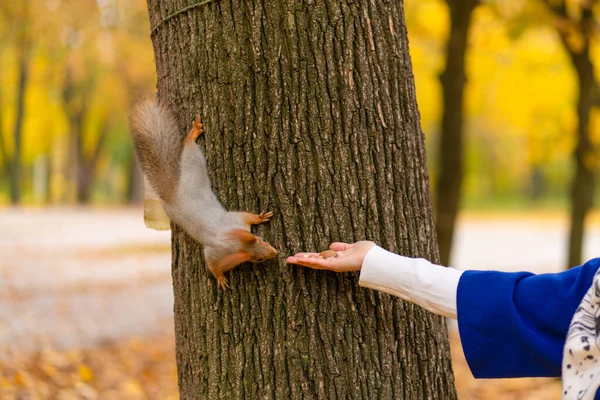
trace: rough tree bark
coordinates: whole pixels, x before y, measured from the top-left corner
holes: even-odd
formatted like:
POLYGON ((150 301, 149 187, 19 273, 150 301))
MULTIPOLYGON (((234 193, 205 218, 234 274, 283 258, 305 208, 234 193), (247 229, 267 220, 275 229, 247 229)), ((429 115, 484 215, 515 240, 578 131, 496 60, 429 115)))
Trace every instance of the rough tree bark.
POLYGON ((452 247, 455 226, 460 200, 463 171, 463 96, 466 79, 464 66, 468 35, 472 13, 479 2, 478 0, 447 0, 451 21, 449 38, 446 48, 446 66, 444 71, 440 76, 443 93, 443 113, 440 132, 438 177, 436 187, 436 227, 440 256, 440 260, 443 265, 449 265, 452 247))
POLYGON ((284 256, 303 250, 322 250, 332 241, 374 240, 391 251, 438 261, 437 247, 425 155, 401 1, 349 2, 339 0, 295 1, 215 1, 186 9, 193 1, 169 0, 148 0, 160 95, 174 110, 183 136, 196 113, 202 116, 206 131, 199 144, 205 149, 214 190, 228 209, 276 212, 271 222, 257 231, 280 250, 281 258, 261 265, 244 265, 230 273, 231 290, 219 292, 203 261, 200 246, 176 226, 172 225, 172 271, 175 300, 175 326, 179 385, 182 399, 253 398, 355 398, 456 399, 446 328, 443 319, 395 298, 358 287, 356 275, 317 272, 286 265, 284 256))

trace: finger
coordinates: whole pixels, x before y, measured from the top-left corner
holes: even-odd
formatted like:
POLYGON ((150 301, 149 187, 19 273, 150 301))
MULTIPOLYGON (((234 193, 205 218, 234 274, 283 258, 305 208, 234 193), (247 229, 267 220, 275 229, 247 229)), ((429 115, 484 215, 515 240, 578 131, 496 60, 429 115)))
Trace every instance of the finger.
POLYGON ((337 251, 343 251, 348 249, 354 245, 352 244, 351 244, 340 242, 334 242, 328 247, 332 250, 337 251))
POLYGON ((295 264, 314 269, 331 269, 326 260, 318 258, 304 258, 288 257, 287 262, 291 264, 295 264))
POLYGON ((319 255, 319 253, 318 253, 301 252, 293 255, 293 257, 294 257, 303 258, 301 257, 307 258, 318 257, 319 255))
POLYGON ((286 259, 286 262, 296 264, 298 264, 304 260, 308 260, 321 259, 322 261, 322 258, 318 258, 318 254, 316 254, 312 256, 306 256, 308 257, 303 256, 299 256, 297 255, 291 256, 286 259))

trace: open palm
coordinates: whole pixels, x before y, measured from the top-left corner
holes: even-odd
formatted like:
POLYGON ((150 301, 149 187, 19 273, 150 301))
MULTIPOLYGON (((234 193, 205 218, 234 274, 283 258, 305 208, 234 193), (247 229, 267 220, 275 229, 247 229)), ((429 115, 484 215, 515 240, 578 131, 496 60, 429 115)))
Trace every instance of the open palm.
POLYGON ((339 242, 335 242, 330 245, 330 249, 337 252, 337 257, 330 257, 325 259, 319 256, 319 253, 313 253, 301 252, 287 258, 287 262, 291 264, 295 264, 314 269, 330 270, 337 272, 357 271, 361 269, 364 258, 369 250, 376 245, 370 241, 361 241, 351 244, 339 242))

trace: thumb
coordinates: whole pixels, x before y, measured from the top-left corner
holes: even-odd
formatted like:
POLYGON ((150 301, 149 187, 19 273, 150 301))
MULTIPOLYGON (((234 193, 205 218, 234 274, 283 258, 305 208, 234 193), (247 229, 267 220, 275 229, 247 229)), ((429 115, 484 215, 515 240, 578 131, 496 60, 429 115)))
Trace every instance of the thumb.
POLYGON ((348 249, 352 247, 353 245, 354 244, 350 244, 341 242, 333 242, 329 247, 331 250, 336 251, 343 251, 348 249))

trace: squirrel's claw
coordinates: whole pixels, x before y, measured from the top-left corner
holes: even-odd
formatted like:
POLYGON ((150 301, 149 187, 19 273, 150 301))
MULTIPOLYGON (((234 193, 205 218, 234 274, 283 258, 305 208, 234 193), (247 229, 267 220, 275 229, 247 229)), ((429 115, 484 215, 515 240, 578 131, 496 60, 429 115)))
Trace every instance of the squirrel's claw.
POLYGON ((273 212, 268 212, 264 211, 259 215, 260 223, 268 222, 273 215, 273 212))
POLYGON ((217 285, 218 289, 221 289, 225 290, 229 288, 228 279, 223 276, 215 279, 217 279, 217 285))
POLYGON ((200 116, 197 116, 193 123, 193 128, 197 130, 198 132, 198 136, 202 134, 203 132, 203 124, 202 124, 200 116))
POLYGON ((184 144, 195 144, 196 140, 203 132, 203 125, 200 120, 200 119, 199 115, 192 124, 192 127, 184 141, 184 144))

